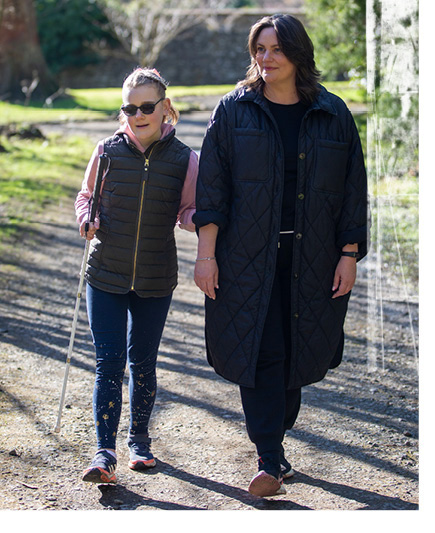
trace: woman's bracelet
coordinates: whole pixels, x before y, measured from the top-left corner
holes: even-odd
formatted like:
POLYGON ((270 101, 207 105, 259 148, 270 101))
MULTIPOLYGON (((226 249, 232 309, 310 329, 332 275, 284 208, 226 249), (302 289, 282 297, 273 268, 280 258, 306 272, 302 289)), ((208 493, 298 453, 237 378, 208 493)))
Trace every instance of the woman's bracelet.
POLYGON ((214 260, 217 258, 213 257, 205 257, 203 258, 197 258, 196 261, 205 261, 214 260))

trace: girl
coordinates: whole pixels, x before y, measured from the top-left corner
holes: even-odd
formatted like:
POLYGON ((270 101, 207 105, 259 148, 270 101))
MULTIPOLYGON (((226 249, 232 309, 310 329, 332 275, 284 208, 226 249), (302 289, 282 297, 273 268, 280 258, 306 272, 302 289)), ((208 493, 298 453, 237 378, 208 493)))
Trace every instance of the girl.
POLYGON ((75 205, 81 236, 92 241, 86 269, 88 318, 96 352, 96 378, 93 396, 93 408, 97 439, 97 451, 91 465, 83 472, 83 480, 96 483, 116 483, 116 439, 122 404, 122 385, 126 361, 129 365, 130 422, 128 440, 130 455, 129 468, 139 470, 155 466, 156 462, 150 448, 148 426, 156 395, 156 362, 158 349, 173 292, 177 284, 177 260, 174 225, 193 232, 192 216, 195 209, 195 192, 198 162, 196 153, 176 138, 174 126, 180 116, 166 96, 167 83, 156 70, 138 68, 127 77, 123 85, 119 128, 113 136, 99 142, 88 165, 81 190, 78 194, 75 205), (98 157, 103 151, 109 156, 110 162, 101 187, 99 213, 85 236, 89 199, 94 186, 98 157))

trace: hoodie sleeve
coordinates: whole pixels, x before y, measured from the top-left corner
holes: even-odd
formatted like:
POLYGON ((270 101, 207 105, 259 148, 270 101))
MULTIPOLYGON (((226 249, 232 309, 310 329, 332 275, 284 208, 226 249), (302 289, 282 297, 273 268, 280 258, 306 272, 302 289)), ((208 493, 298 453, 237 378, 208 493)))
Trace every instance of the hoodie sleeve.
POLYGON ((177 226, 181 229, 193 232, 195 231, 195 226, 192 221, 192 217, 196 210, 195 203, 195 197, 198 169, 198 155, 192 149, 191 153, 186 177, 182 191, 180 204, 177 222, 177 226))
MULTIPOLYGON (((87 219, 89 214, 89 204, 94 188, 98 165, 99 155, 103 154, 104 146, 104 142, 100 141, 94 150, 86 169, 81 189, 77 195, 75 203, 76 220, 80 227, 87 219)), ((94 224, 98 228, 99 224, 98 209, 94 224)))

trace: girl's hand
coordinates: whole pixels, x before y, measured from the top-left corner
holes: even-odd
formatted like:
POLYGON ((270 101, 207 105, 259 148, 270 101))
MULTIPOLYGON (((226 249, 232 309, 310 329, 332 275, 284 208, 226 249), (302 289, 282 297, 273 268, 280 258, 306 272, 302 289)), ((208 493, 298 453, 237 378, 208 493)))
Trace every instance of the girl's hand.
POLYGON ((97 219, 96 218, 94 223, 90 223, 89 226, 88 230, 85 235, 85 230, 86 222, 82 223, 80 227, 80 233, 81 237, 85 238, 88 240, 92 240, 94 236, 96 231, 99 227, 99 223, 97 219))
POLYGON ((218 279, 219 271, 217 263, 215 259, 210 260, 197 261, 195 264, 194 275, 194 280, 199 289, 205 293, 211 299, 215 300, 216 296, 215 289, 218 289, 218 279))
POLYGON ((338 297, 343 296, 351 291, 354 285, 356 278, 357 267, 356 266, 356 259, 351 257, 342 256, 336 268, 334 277, 332 290, 334 293, 332 297, 333 299, 338 297))

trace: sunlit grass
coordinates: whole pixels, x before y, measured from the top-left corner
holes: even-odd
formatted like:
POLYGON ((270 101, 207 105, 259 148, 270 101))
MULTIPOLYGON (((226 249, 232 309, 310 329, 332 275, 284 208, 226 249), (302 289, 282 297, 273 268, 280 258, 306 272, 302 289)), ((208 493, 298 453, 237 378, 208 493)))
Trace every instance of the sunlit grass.
MULTIPOLYGON (((46 106, 44 102, 31 101, 28 106, 0 101, 0 125, 14 123, 19 124, 24 123, 31 124, 47 122, 79 121, 104 119, 116 116, 121 104, 121 88, 95 88, 93 89, 67 89, 64 96, 55 99, 50 107, 46 106)), ((217 96, 225 94, 233 89, 234 85, 210 85, 206 86, 169 86, 167 93, 168 97, 174 100, 178 109, 183 113, 196 108, 194 102, 183 102, 181 98, 189 96, 217 96)), ((348 103, 363 103, 365 99, 365 91, 353 86, 348 82, 326 82, 325 86, 331 91, 343 98, 348 103)))
POLYGON ((367 93, 365 87, 356 84, 352 82, 342 81, 344 82, 333 81, 335 82, 328 82, 326 81, 322 83, 326 88, 329 91, 335 94, 344 100, 349 104, 366 104, 367 100, 367 93))
MULTIPOLYGON (((24 123, 30 124, 48 122, 80 121, 105 119, 115 116, 118 112, 122 102, 121 95, 121 88, 97 88, 95 89, 67 89, 65 95, 54 100, 51 107, 47 107, 44 102, 31 101, 28 106, 0 101, 0 125, 15 123, 19 124, 24 123)), ((221 95, 231 90, 234 86, 228 85, 213 86, 183 87, 184 86, 168 87, 167 96, 175 101, 178 109, 183 112, 195 109, 196 105, 176 100, 186 96, 221 95)))
POLYGON ((63 201, 70 201, 79 190, 85 167, 94 147, 89 140, 78 137, 69 137, 61 138, 54 136, 46 140, 29 140, 0 138, 0 142, 4 150, 0 158, 0 238, 3 242, 5 238, 14 237, 20 230, 21 226, 28 224, 37 216, 42 214, 46 217, 50 212, 50 207, 58 205, 63 201))

